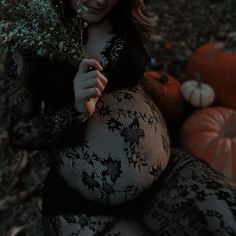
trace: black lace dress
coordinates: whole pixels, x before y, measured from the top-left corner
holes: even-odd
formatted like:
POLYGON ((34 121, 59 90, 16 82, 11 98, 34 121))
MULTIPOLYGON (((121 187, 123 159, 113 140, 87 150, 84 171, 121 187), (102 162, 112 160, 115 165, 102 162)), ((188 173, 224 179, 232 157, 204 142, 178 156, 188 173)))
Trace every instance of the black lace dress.
POLYGON ((47 228, 47 235, 138 235, 236 235, 236 189, 224 181, 223 176, 214 172, 206 163, 179 150, 172 150, 170 156, 170 144, 165 124, 158 109, 150 98, 143 92, 138 83, 143 74, 147 58, 145 51, 135 39, 126 35, 120 35, 112 37, 103 52, 103 56, 107 61, 104 72, 109 80, 105 94, 98 103, 95 115, 87 122, 81 123, 79 114, 73 107, 73 79, 78 69, 66 63, 35 59, 30 60, 30 79, 24 80, 19 74, 21 65, 19 56, 15 56, 10 68, 9 73, 12 79, 10 86, 11 97, 10 101, 11 123, 10 135, 12 145, 22 149, 43 149, 50 161, 51 168, 45 181, 43 193, 43 213, 47 228))

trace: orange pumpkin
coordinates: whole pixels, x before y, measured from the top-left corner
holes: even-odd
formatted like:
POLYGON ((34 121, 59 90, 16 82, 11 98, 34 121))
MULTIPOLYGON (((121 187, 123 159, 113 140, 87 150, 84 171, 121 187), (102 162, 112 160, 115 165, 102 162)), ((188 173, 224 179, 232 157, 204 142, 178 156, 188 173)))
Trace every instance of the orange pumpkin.
MULTIPOLYGON (((232 108, 236 108, 236 59, 236 51, 232 49, 229 38, 227 42, 210 42, 202 46, 195 51, 187 62, 185 74, 187 80, 192 80, 195 73, 199 74, 203 82, 208 84, 214 89, 216 96, 216 105, 232 108)), ((235 42, 234 48, 236 44, 235 42)))
POLYGON ((184 150, 205 160, 214 168, 218 171, 221 171, 225 176, 229 177, 234 180, 236 180, 236 110, 220 107, 209 107, 199 110, 195 111, 189 118, 185 120, 181 130, 181 140, 184 150))
POLYGON ((169 75, 164 74, 158 71, 153 71, 152 70, 144 72, 144 77, 141 82, 144 89, 154 100, 157 105, 162 112, 168 124, 173 125, 182 118, 183 115, 186 110, 186 103, 183 98, 181 92, 181 84, 178 80, 173 77, 169 75))

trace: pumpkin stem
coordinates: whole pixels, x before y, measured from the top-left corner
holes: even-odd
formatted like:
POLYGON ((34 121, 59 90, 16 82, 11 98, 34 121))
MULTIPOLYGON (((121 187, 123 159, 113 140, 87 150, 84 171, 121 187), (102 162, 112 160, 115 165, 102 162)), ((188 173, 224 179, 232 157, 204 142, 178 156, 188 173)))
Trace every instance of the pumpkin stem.
POLYGON ((170 63, 165 63, 164 66, 160 71, 161 76, 158 81, 162 84, 165 84, 167 82, 168 78, 168 64, 170 63))
POLYGON ((236 50, 236 32, 232 32, 230 33, 229 33, 224 44, 224 48, 228 51, 231 52, 235 52, 236 50))
POLYGON ((194 73, 193 78, 194 76, 194 78, 197 82, 197 87, 200 88, 202 87, 202 82, 201 77, 198 73, 194 73))
POLYGON ((161 73, 161 76, 159 80, 158 80, 161 84, 165 84, 168 79, 168 78, 167 74, 163 73, 161 73))

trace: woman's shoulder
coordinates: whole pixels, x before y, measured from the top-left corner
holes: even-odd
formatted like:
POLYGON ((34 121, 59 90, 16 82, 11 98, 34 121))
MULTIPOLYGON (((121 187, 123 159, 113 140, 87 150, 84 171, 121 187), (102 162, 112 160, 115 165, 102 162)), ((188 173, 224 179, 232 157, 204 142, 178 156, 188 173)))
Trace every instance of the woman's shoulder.
POLYGON ((112 88, 127 87, 132 87, 136 85, 139 81, 143 74, 148 60, 149 55, 143 46, 135 36, 131 33, 126 32, 117 36, 114 40, 113 44, 106 53, 114 55, 115 61, 112 65, 113 66, 110 70, 110 75, 111 81, 110 86, 112 90, 112 88))

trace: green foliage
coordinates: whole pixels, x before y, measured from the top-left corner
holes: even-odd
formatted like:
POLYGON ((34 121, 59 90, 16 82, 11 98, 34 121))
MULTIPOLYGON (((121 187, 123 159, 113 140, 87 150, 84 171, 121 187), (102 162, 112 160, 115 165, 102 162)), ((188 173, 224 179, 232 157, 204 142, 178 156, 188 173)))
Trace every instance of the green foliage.
POLYGON ((53 6, 49 0, 33 0, 29 1, 25 0, 0 0, 0 39, 5 43, 9 43, 12 52, 19 51, 30 56, 34 55, 58 59, 70 62, 75 65, 78 65, 84 55, 82 39, 82 30, 84 26, 84 22, 81 17, 86 9, 82 6, 84 5, 79 6, 77 16, 67 23, 62 22, 58 13, 59 6, 53 6))

